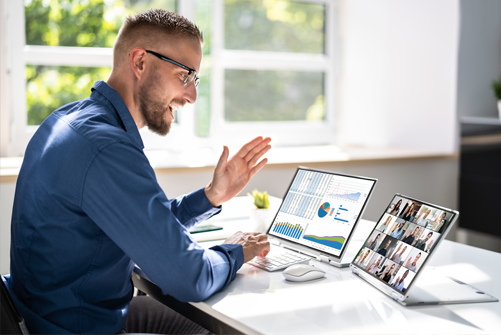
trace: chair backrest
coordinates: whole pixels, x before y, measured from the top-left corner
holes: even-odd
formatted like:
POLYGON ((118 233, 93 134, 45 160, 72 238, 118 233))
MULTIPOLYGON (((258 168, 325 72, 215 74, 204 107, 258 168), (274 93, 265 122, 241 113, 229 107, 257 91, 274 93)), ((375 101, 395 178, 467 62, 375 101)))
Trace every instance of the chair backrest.
POLYGON ((0 334, 19 334, 30 335, 27 329, 23 318, 19 314, 13 302, 9 292, 3 278, 2 276, 0 279, 0 334))

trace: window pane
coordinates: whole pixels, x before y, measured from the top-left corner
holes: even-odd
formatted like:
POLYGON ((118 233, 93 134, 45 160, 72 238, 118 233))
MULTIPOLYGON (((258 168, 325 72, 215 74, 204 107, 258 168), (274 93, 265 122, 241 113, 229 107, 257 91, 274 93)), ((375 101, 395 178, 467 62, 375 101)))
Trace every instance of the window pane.
POLYGON ((302 120, 323 120, 325 115, 324 96, 324 73, 320 72, 276 71, 232 70, 225 70, 225 120, 230 121, 279 121, 302 120))
POLYGON ((196 136, 205 137, 209 136, 210 124, 210 106, 211 102, 210 95, 210 66, 211 62, 210 47, 211 46, 212 0, 196 0, 196 14, 195 23, 203 33, 204 40, 203 53, 203 57, 201 67, 200 82, 197 91, 198 95, 196 105, 196 136))
POLYGON ((296 2, 297 1, 273 0, 225 0, 225 49, 285 52, 312 53, 319 54, 324 53, 324 47, 325 5, 321 4, 296 2))
POLYGON ((92 67, 44 66, 26 66, 27 92, 28 118, 28 125, 40 125, 46 117, 58 108, 68 103, 89 97, 91 93, 91 88, 97 80, 107 80, 111 72, 111 68, 104 67, 98 68, 92 67))
POLYGON ((175 11, 176 5, 176 0, 24 0, 25 7, 26 45, 69 46, 96 47, 112 47, 119 29, 126 16, 152 8, 161 8, 175 11))

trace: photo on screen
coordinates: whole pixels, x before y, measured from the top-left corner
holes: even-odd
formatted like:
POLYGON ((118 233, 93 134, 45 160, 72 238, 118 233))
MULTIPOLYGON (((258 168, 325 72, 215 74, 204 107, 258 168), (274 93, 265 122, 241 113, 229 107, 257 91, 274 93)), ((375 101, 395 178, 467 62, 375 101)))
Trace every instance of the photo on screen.
POLYGON ((399 241, 396 247, 394 252, 389 256, 389 259, 398 264, 402 264, 402 263, 410 252, 412 248, 411 246, 403 242, 399 241))
POLYGON ((432 230, 421 227, 416 239, 415 240, 412 244, 413 247, 422 251, 429 253, 432 249, 436 241, 437 241, 441 234, 437 233, 432 230))
POLYGON ((412 223, 412 224, 409 225, 407 230, 405 234, 402 235, 401 240, 403 242, 407 244, 412 245, 419 235, 418 236, 420 229, 421 229, 423 228, 418 226, 417 225, 412 223))
POLYGON ((378 278, 387 283, 390 283, 397 272, 400 266, 394 262, 389 259, 386 259, 381 269, 376 275, 378 278))
POLYGON ((434 215, 438 210, 432 207, 423 205, 417 214, 413 222, 420 226, 425 227, 428 225, 434 215))
POLYGON ((447 211, 438 210, 437 213, 434 218, 433 217, 431 221, 429 221, 427 226, 426 227, 436 232, 443 233, 442 228, 444 228, 449 221, 453 214, 446 212, 447 211))
POLYGON ((374 230, 373 232, 365 244, 365 247, 369 248, 371 250, 377 250, 381 242, 386 236, 387 235, 377 230, 374 230))
POLYGON ((393 281, 392 279, 391 286, 392 286, 396 289, 402 292, 406 291, 408 286, 413 279, 415 275, 415 273, 404 267, 401 267, 397 274, 395 275, 393 281))
POLYGON ((383 216, 377 225, 376 224, 376 229, 386 234, 389 229, 393 226, 394 222, 396 219, 397 218, 389 214, 384 214, 383 216))
POLYGON ((410 223, 409 223, 403 219, 396 219, 395 222, 387 234, 392 237, 397 238, 395 239, 400 239, 401 236, 405 234, 406 227, 408 227, 410 223))
POLYGON ((403 260, 402 265, 406 268, 414 272, 418 272, 424 262, 428 256, 428 254, 418 249, 414 248, 411 247, 411 249, 406 258, 403 260))
POLYGON ((368 264, 370 259, 374 253, 373 251, 367 248, 365 248, 361 250, 358 255, 355 259, 354 264, 355 264, 363 268, 365 268, 368 264))
POLYGON ((408 200, 404 208, 397 217, 400 218, 404 220, 413 222, 415 218, 415 217, 419 210, 421 206, 422 205, 414 201, 413 201, 408 200))
POLYGON ((381 255, 376 253, 377 254, 374 254, 369 262, 368 266, 366 268, 367 271, 372 274, 375 275, 377 271, 378 271, 381 269, 386 258, 385 257, 381 255))
POLYGON ((377 253, 385 257, 389 256, 396 246, 398 242, 398 240, 392 237, 388 236, 386 236, 377 248, 377 253))
POLYGON ((385 212, 389 214, 397 217, 404 207, 404 202, 403 204, 404 199, 403 198, 399 196, 395 196, 385 212))

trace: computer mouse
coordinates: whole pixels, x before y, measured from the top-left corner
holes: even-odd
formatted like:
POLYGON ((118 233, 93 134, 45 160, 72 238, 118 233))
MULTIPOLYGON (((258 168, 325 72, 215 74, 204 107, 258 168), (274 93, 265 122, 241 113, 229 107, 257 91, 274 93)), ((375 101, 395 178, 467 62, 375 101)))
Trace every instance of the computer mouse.
POLYGON ((288 281, 301 282, 308 281, 321 278, 325 276, 325 271, 314 266, 306 264, 296 264, 288 267, 283 271, 283 275, 288 281))

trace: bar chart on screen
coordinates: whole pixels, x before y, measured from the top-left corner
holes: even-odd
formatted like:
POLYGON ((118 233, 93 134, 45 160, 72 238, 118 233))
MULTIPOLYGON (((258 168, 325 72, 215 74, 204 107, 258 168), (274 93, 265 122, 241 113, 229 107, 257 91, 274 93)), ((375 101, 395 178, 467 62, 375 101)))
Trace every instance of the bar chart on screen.
POLYGON ((286 222, 278 222, 276 221, 272 230, 274 232, 285 237, 289 237, 291 239, 298 240, 303 236, 304 232, 308 225, 307 224, 303 224, 286 222))

